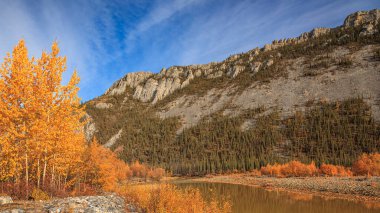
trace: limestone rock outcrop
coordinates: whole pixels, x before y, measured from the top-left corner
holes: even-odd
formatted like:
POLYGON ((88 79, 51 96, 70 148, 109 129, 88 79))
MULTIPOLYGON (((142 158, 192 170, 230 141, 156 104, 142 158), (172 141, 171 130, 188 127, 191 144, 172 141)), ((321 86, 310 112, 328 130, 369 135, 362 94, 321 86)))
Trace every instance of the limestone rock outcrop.
POLYGON ((105 94, 110 95, 119 95, 124 93, 126 89, 127 86, 133 88, 137 87, 140 83, 144 81, 148 78, 154 74, 150 72, 133 72, 135 73, 130 73, 121 79, 117 81, 107 90, 105 94))
POLYGON ((84 127, 84 131, 86 140, 89 141, 92 139, 97 130, 96 127, 96 125, 91 116, 87 113, 84 116, 84 118, 87 122, 85 126, 84 127))
POLYGON ((157 89, 158 84, 157 80, 151 78, 147 80, 144 85, 138 85, 135 90, 133 97, 143 102, 146 102, 151 101, 156 92, 156 87, 157 89))
POLYGON ((120 129, 117 134, 113 135, 103 146, 109 148, 111 148, 121 136, 122 132, 122 129, 120 129))
POLYGON ((106 103, 100 102, 101 103, 97 103, 95 106, 96 108, 101 109, 107 109, 113 106, 114 105, 110 103, 106 103))
POLYGON ((169 94, 173 93, 177 89, 181 88, 181 80, 178 78, 165 78, 165 77, 158 80, 151 78, 143 85, 141 85, 137 86, 135 91, 133 97, 143 102, 150 102, 155 103, 159 100, 163 99, 165 97, 169 94))
POLYGON ((218 72, 214 72, 206 75, 207 80, 208 79, 212 79, 222 77, 224 73, 223 71, 216 71, 218 72))
POLYGON ((380 10, 378 9, 373 9, 375 10, 365 11, 359 11, 348 16, 345 20, 343 26, 346 27, 355 27, 361 25, 372 24, 376 24, 379 22, 380 16, 380 10))
POLYGON ((251 70, 253 73, 257 73, 260 69, 262 65, 262 63, 260 62, 255 62, 250 65, 251 70))
POLYGON ((245 67, 240 65, 233 65, 235 66, 230 67, 227 73, 228 76, 234 78, 241 72, 245 69, 245 67))
MULTIPOLYGON (((251 50, 246 53, 236 54, 229 57, 225 60, 219 63, 213 62, 201 65, 178 66, 174 66, 167 68, 163 68, 159 73, 155 74, 148 72, 142 72, 130 73, 113 84, 111 88, 107 90, 106 95, 119 95, 126 92, 127 86, 132 89, 130 96, 142 102, 146 102, 154 104, 176 91, 187 87, 196 78, 214 79, 226 76, 233 79, 246 70, 254 74, 267 67, 271 66, 274 62, 275 58, 281 58, 281 54, 269 59, 260 60, 258 55, 263 54, 267 51, 271 51, 284 46, 297 44, 326 35, 335 30, 343 29, 347 27, 354 27, 361 26, 363 31, 359 34, 364 36, 373 34, 377 32, 377 25, 380 19, 380 10, 375 10, 357 12, 348 16, 345 20, 343 25, 334 29, 326 28, 315 28, 309 32, 304 33, 295 38, 291 38, 275 40, 270 44, 266 44, 263 48, 256 48, 251 50)), ((107 108, 112 106, 104 104, 98 104, 97 108, 107 108)), ((343 36, 340 40, 346 38, 343 36)))
POLYGON ((380 19, 380 12, 379 8, 374 10, 368 11, 360 11, 350 15, 345 19, 343 27, 354 27, 361 26, 362 30, 360 34, 360 36, 371 35, 377 32, 377 30, 375 26, 379 23, 380 19))
POLYGON ((189 82, 195 78, 195 76, 194 76, 192 71, 190 71, 185 81, 183 81, 181 85, 181 89, 185 87, 191 83, 189 82))

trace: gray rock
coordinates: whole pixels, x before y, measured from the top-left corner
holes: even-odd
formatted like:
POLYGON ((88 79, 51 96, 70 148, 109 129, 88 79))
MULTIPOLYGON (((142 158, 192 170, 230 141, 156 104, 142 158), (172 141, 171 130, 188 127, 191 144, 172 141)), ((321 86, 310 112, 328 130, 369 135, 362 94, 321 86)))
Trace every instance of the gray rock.
POLYGON ((202 75, 202 71, 198 69, 198 71, 197 69, 194 73, 195 77, 200 77, 202 75))
POLYGON ((116 213, 120 212, 125 212, 125 204, 123 198, 115 195, 108 195, 106 196, 94 196, 72 197, 61 199, 55 200, 48 202, 43 205, 45 210, 49 212, 66 212, 70 211, 75 212, 100 212, 98 213, 105 212, 103 213, 109 212, 116 213))
MULTIPOLYGON (((35 212, 49 212, 53 213, 60 212, 73 212, 80 213, 78 212, 93 213, 120 213, 125 212, 126 206, 123 198, 120 197, 113 194, 109 195, 97 196, 67 197, 69 198, 51 200, 51 201, 36 202, 30 201, 21 201, 13 203, 11 206, 0 206, 0 213, 12 213, 35 212)), ((133 205, 129 204, 127 208, 137 210, 133 205)))
POLYGON ((91 140, 93 136, 96 132, 97 131, 96 126, 92 118, 89 114, 86 113, 84 117, 88 122, 86 124, 84 128, 85 136, 86 140, 89 141, 91 140))
POLYGON ((363 36, 372 35, 376 33, 377 31, 373 24, 370 24, 363 26, 362 30, 359 35, 359 36, 363 36))
POLYGON ((143 85, 138 85, 135 90, 133 97, 143 102, 147 102, 152 100, 154 96, 157 89, 158 83, 158 81, 152 78, 151 78, 147 80, 147 82, 142 86, 143 85))
POLYGON ((120 129, 117 134, 114 135, 107 141, 108 142, 104 144, 104 148, 105 147, 109 148, 112 147, 121 136, 122 132, 122 129, 120 129))
POLYGON ((121 79, 117 81, 107 90, 105 94, 108 95, 119 95, 125 92, 127 86, 133 88, 137 87, 140 83, 144 81, 148 78, 154 74, 150 72, 133 72, 135 73, 130 73, 121 79))
POLYGON ((380 16, 380 10, 378 9, 373 9, 375 10, 365 11, 359 11, 348 16, 345 20, 343 26, 346 27, 353 27, 365 24, 374 23, 375 25, 379 22, 380 16))
POLYGON ((190 71, 188 75, 186 80, 182 82, 181 87, 181 89, 185 87, 191 83, 189 82, 195 78, 192 72, 190 71))
POLYGON ((208 68, 208 69, 203 70, 204 77, 205 75, 207 79, 208 77, 209 79, 210 74, 211 76, 214 70, 208 68))
POLYGON ((227 73, 228 76, 234 78, 241 72, 246 68, 243 66, 237 65, 233 65, 235 66, 230 67, 227 73))
POLYGON ((11 203, 13 202, 12 198, 9 196, 0 196, 0 205, 11 203))
POLYGON ((262 65, 262 63, 260 62, 255 62, 253 63, 252 63, 250 67, 251 67, 251 71, 254 73, 257 73, 260 69, 262 65))
POLYGON ((223 76, 224 72, 222 71, 218 71, 207 75, 206 78, 208 79, 212 79, 217 78, 223 76))
POLYGON ((161 78, 155 90, 155 92, 152 98, 153 98, 152 104, 153 102, 153 104, 162 99, 170 94, 171 94, 178 89, 181 88, 181 82, 179 78, 161 78))
POLYGON ((330 32, 330 28, 314 28, 310 33, 310 37, 312 38, 316 38, 322 36, 320 35, 324 35, 330 32))
POLYGON ((95 106, 96 108, 101 109, 107 109, 113 106, 114 105, 110 103, 106 103, 100 102, 101 103, 97 103, 95 106))
MULTIPOLYGON (((152 102, 153 104, 167 96, 177 90, 181 88, 181 80, 175 76, 175 78, 167 77, 169 78, 163 77, 158 80, 156 80, 152 78, 148 79, 147 81, 143 86, 139 85, 137 86, 133 96, 134 98, 139 100, 143 102, 152 102)), ((189 76, 190 77, 188 81, 193 77, 189 76)), ((187 84, 185 83, 184 87, 187 84)))
POLYGON ((7 210, 1 211, 0 209, 0 213, 23 213, 27 212, 23 209, 13 209, 9 210, 7 210))
POLYGON ((273 59, 270 59, 265 62, 265 67, 269 67, 273 65, 274 63, 273 59))

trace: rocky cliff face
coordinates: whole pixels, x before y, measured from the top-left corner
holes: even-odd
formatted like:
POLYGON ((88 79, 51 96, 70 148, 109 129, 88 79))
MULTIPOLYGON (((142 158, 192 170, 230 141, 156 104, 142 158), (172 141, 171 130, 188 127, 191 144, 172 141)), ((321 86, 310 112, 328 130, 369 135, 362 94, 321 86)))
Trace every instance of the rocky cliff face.
MULTIPOLYGON (((311 39, 316 39, 322 36, 329 34, 332 30, 336 30, 355 27, 360 27, 360 36, 367 36, 379 33, 376 27, 380 19, 380 10, 376 9, 369 11, 360 11, 350 15, 346 18, 343 25, 334 29, 326 28, 316 28, 295 38, 284 39, 276 40, 262 48, 256 48, 246 53, 234 55, 219 63, 214 62, 202 65, 178 66, 172 66, 167 69, 163 68, 160 72, 156 74, 149 72, 140 72, 130 73, 116 82, 106 91, 105 96, 111 96, 120 95, 135 99, 144 102, 155 104, 169 96, 176 91, 181 90, 192 84, 193 79, 214 79, 224 77, 232 79, 237 77, 241 72, 248 72, 252 76, 262 70, 270 68, 275 62, 275 60, 281 60, 281 52, 266 58, 260 57, 267 52, 272 51, 285 46, 292 46, 303 43, 311 39), (127 93, 127 87, 131 89, 127 93)), ((298 90, 302 93, 314 98, 322 98, 330 92, 317 95, 320 90, 316 89, 312 89, 312 85, 323 85, 320 81, 326 82, 326 78, 331 78, 333 82, 337 85, 341 84, 338 76, 323 76, 324 80, 319 77, 313 78, 310 83, 304 84, 308 79, 296 84, 298 89, 291 87, 302 75, 302 71, 306 67, 301 63, 306 59, 301 58, 291 61, 294 66, 286 66, 282 69, 289 69, 291 76, 296 79, 281 80, 282 90, 276 91, 278 86, 274 86, 273 83, 265 86, 266 92, 262 91, 263 86, 257 87, 253 81, 252 86, 241 94, 250 94, 251 103, 247 103, 246 96, 230 98, 229 102, 233 101, 244 108, 254 105, 261 104, 265 104, 274 105, 274 100, 269 102, 272 98, 269 94, 281 94, 281 92, 298 90), (264 102, 259 101, 262 97, 266 97, 264 102), (257 94, 262 94, 257 98, 257 94)), ((190 99, 194 99, 190 94, 172 102, 167 105, 166 110, 159 112, 162 117, 182 115, 185 119, 185 124, 191 125, 199 118, 203 115, 197 107, 192 106, 184 107, 190 99), (182 108, 177 106, 182 104, 182 108)), ((360 89, 355 89, 355 94, 371 93, 377 97, 378 91, 374 88, 361 87, 356 85, 360 89)), ((340 86, 336 88, 327 85, 322 87, 336 92, 327 99, 334 99, 339 96, 340 92, 349 91, 351 90, 341 90, 340 86)), ((354 60, 356 65, 363 65, 363 56, 357 53, 352 59, 354 60)), ((334 52, 335 55, 342 58, 350 50, 342 48, 334 52)), ((106 109, 112 107, 112 104, 100 102, 95 106, 100 109, 106 109)), ((358 74, 363 75, 373 69, 377 69, 377 67, 366 69, 363 67, 357 67, 352 70, 364 70, 358 74)), ((287 108, 291 107, 290 105, 299 103, 301 100, 295 100, 290 103, 287 101, 280 103, 287 108)), ((370 56, 372 47, 367 47, 361 53, 370 56)), ((197 106, 210 107, 210 103, 199 103, 199 99, 196 98, 197 106)), ((224 94, 223 90, 216 91, 209 91, 209 95, 213 95, 224 94)), ((376 84, 377 77, 373 78, 368 76, 368 81, 375 80, 375 82, 367 84, 367 86, 376 84)), ((353 81, 357 81, 358 76, 351 76, 353 81)), ((91 135, 95 132, 94 128, 88 128, 92 133, 91 135)), ((218 107, 213 107, 218 109, 224 106, 223 104, 218 107)), ((349 77, 345 73, 341 76, 349 77)), ((339 39, 344 40, 346 35, 339 39)), ((297 95, 291 92, 291 96, 297 95)), ((301 99, 307 99, 303 95, 301 99)), ((289 95, 279 95, 283 97, 289 95)))
POLYGON ((123 94, 126 90, 127 87, 134 88, 135 88, 141 83, 145 81, 145 80, 153 75, 153 73, 149 72, 134 72, 136 73, 131 73, 126 75, 126 76, 121 79, 117 81, 107 90, 105 94, 110 95, 118 95, 123 94))
POLYGON ((348 16, 345 20, 343 26, 346 27, 351 27, 370 24, 375 25, 379 22, 380 16, 380 10, 378 9, 373 9, 375 10, 367 11, 359 11, 348 16))
MULTIPOLYGON (((247 68, 242 65, 242 57, 249 55, 249 68, 253 73, 258 72, 262 65, 267 67, 273 65, 273 60, 265 61, 260 61, 254 57, 265 52, 270 51, 288 45, 295 45, 306 41, 310 39, 314 39, 327 34, 332 30, 328 28, 316 28, 311 31, 303 34, 296 38, 284 39, 276 40, 260 49, 258 48, 252 50, 247 53, 234 55, 222 62, 218 63, 211 63, 203 65, 179 66, 174 66, 167 69, 163 68, 157 75, 150 72, 142 72, 130 73, 115 83, 111 88, 106 91, 105 95, 121 95, 125 93, 127 87, 133 88, 133 98, 137 99, 143 102, 148 102, 154 104, 178 90, 182 89, 189 85, 194 78, 202 78, 211 79, 226 76, 230 78, 234 78, 247 68)), ((375 27, 378 23, 380 18, 380 10, 365 11, 357 12, 348 16, 340 28, 354 27, 361 26, 363 35, 378 33, 375 27)))

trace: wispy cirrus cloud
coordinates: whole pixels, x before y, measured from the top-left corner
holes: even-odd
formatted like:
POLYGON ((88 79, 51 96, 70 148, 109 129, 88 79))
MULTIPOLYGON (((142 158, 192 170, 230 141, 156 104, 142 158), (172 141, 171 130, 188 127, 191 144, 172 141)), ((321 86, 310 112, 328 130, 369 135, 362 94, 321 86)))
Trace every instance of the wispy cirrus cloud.
POLYGON ((154 1, 150 7, 150 10, 146 14, 142 15, 141 19, 137 21, 135 25, 126 29, 125 42, 126 47, 126 51, 131 51, 135 47, 134 42, 143 37, 145 33, 155 26, 161 24, 184 10, 188 9, 202 2, 202 0, 170 0, 166 1, 154 1))
POLYGON ((85 99, 101 94, 93 88, 99 85, 104 88, 111 80, 107 78, 112 75, 104 74, 104 66, 111 62, 116 58, 114 52, 119 52, 118 47, 115 18, 110 4, 105 2, 97 1, 90 3, 87 1, 55 1, 41 0, 37 1, 5 0, 0 2, 0 12, 1 16, 0 23, 2 30, 0 34, 0 55, 4 57, 6 52, 10 52, 20 39, 25 39, 31 56, 39 56, 43 50, 49 51, 51 43, 56 40, 60 44, 61 54, 67 56, 68 60, 68 72, 64 74, 64 81, 68 80, 73 70, 77 69, 81 78, 81 96, 85 99))
MULTIPOLYGON (((143 31, 134 31, 133 37, 139 39, 131 40, 127 39, 126 43, 133 43, 128 52, 132 56, 137 50, 139 53, 132 67, 138 70, 143 69, 158 71, 162 67, 167 67, 173 65, 185 65, 197 63, 206 63, 212 61, 220 61, 232 54, 239 53, 270 42, 275 39, 297 36, 303 32, 309 31, 315 27, 332 27, 340 25, 347 15, 358 10, 366 10, 380 7, 380 2, 373 0, 356 1, 352 0, 342 0, 330 1, 326 0, 316 1, 304 1, 300 0, 276 1, 257 0, 223 1, 210 0, 191 5, 190 10, 183 9, 180 13, 173 13, 169 18, 159 22, 158 26, 153 25, 143 31)), ((164 4, 156 4, 164 8, 164 4)), ((146 17, 145 21, 152 20, 146 17)))
POLYGON ((168 19, 177 13, 178 13, 182 10, 202 2, 202 0, 175 0, 171 1, 165 1, 155 2, 152 8, 152 9, 144 19, 139 23, 138 23, 136 28, 138 33, 142 33, 147 30, 151 27, 164 21, 168 19))
POLYGON ((84 101, 102 94, 115 81, 128 72, 140 70, 151 70, 157 72, 163 67, 174 65, 183 65, 221 60, 232 54, 245 51, 280 38, 296 36, 315 27, 332 27, 341 24, 345 16, 357 10, 366 10, 380 7, 380 1, 376 0, 326 0, 314 1, 292 0, 283 1, 279 0, 165 0, 111 0, 107 1, 67 0, 61 1, 39 0, 34 1, 24 0, 1 0, 0 7, 0 57, 11 50, 19 39, 25 39, 31 55, 38 56, 42 50, 48 50, 51 44, 55 39, 59 42, 62 55, 67 55, 69 72, 63 78, 67 81, 73 69, 77 69, 82 80, 80 84, 81 89, 80 94, 84 101))

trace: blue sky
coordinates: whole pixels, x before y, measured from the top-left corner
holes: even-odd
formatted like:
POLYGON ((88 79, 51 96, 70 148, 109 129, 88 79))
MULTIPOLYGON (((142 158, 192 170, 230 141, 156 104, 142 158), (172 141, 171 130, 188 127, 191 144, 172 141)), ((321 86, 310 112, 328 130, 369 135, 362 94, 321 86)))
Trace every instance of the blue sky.
POLYGON ((59 42, 62 55, 67 56, 68 70, 64 77, 66 82, 73 70, 77 69, 81 79, 80 97, 85 101, 100 95, 118 79, 130 72, 143 70, 157 72, 163 67, 207 63, 213 61, 220 61, 233 54, 240 53, 271 42, 272 40, 297 36, 301 33, 316 27, 334 27, 342 24, 345 17, 354 11, 380 8, 380 0, 240 0, 136 0, 132 1, 106 0, 102 1, 86 0, 0 0, 0 57, 4 57, 6 52, 10 52, 19 39, 25 39, 31 56, 39 56, 42 50, 48 50, 54 39, 59 42))

